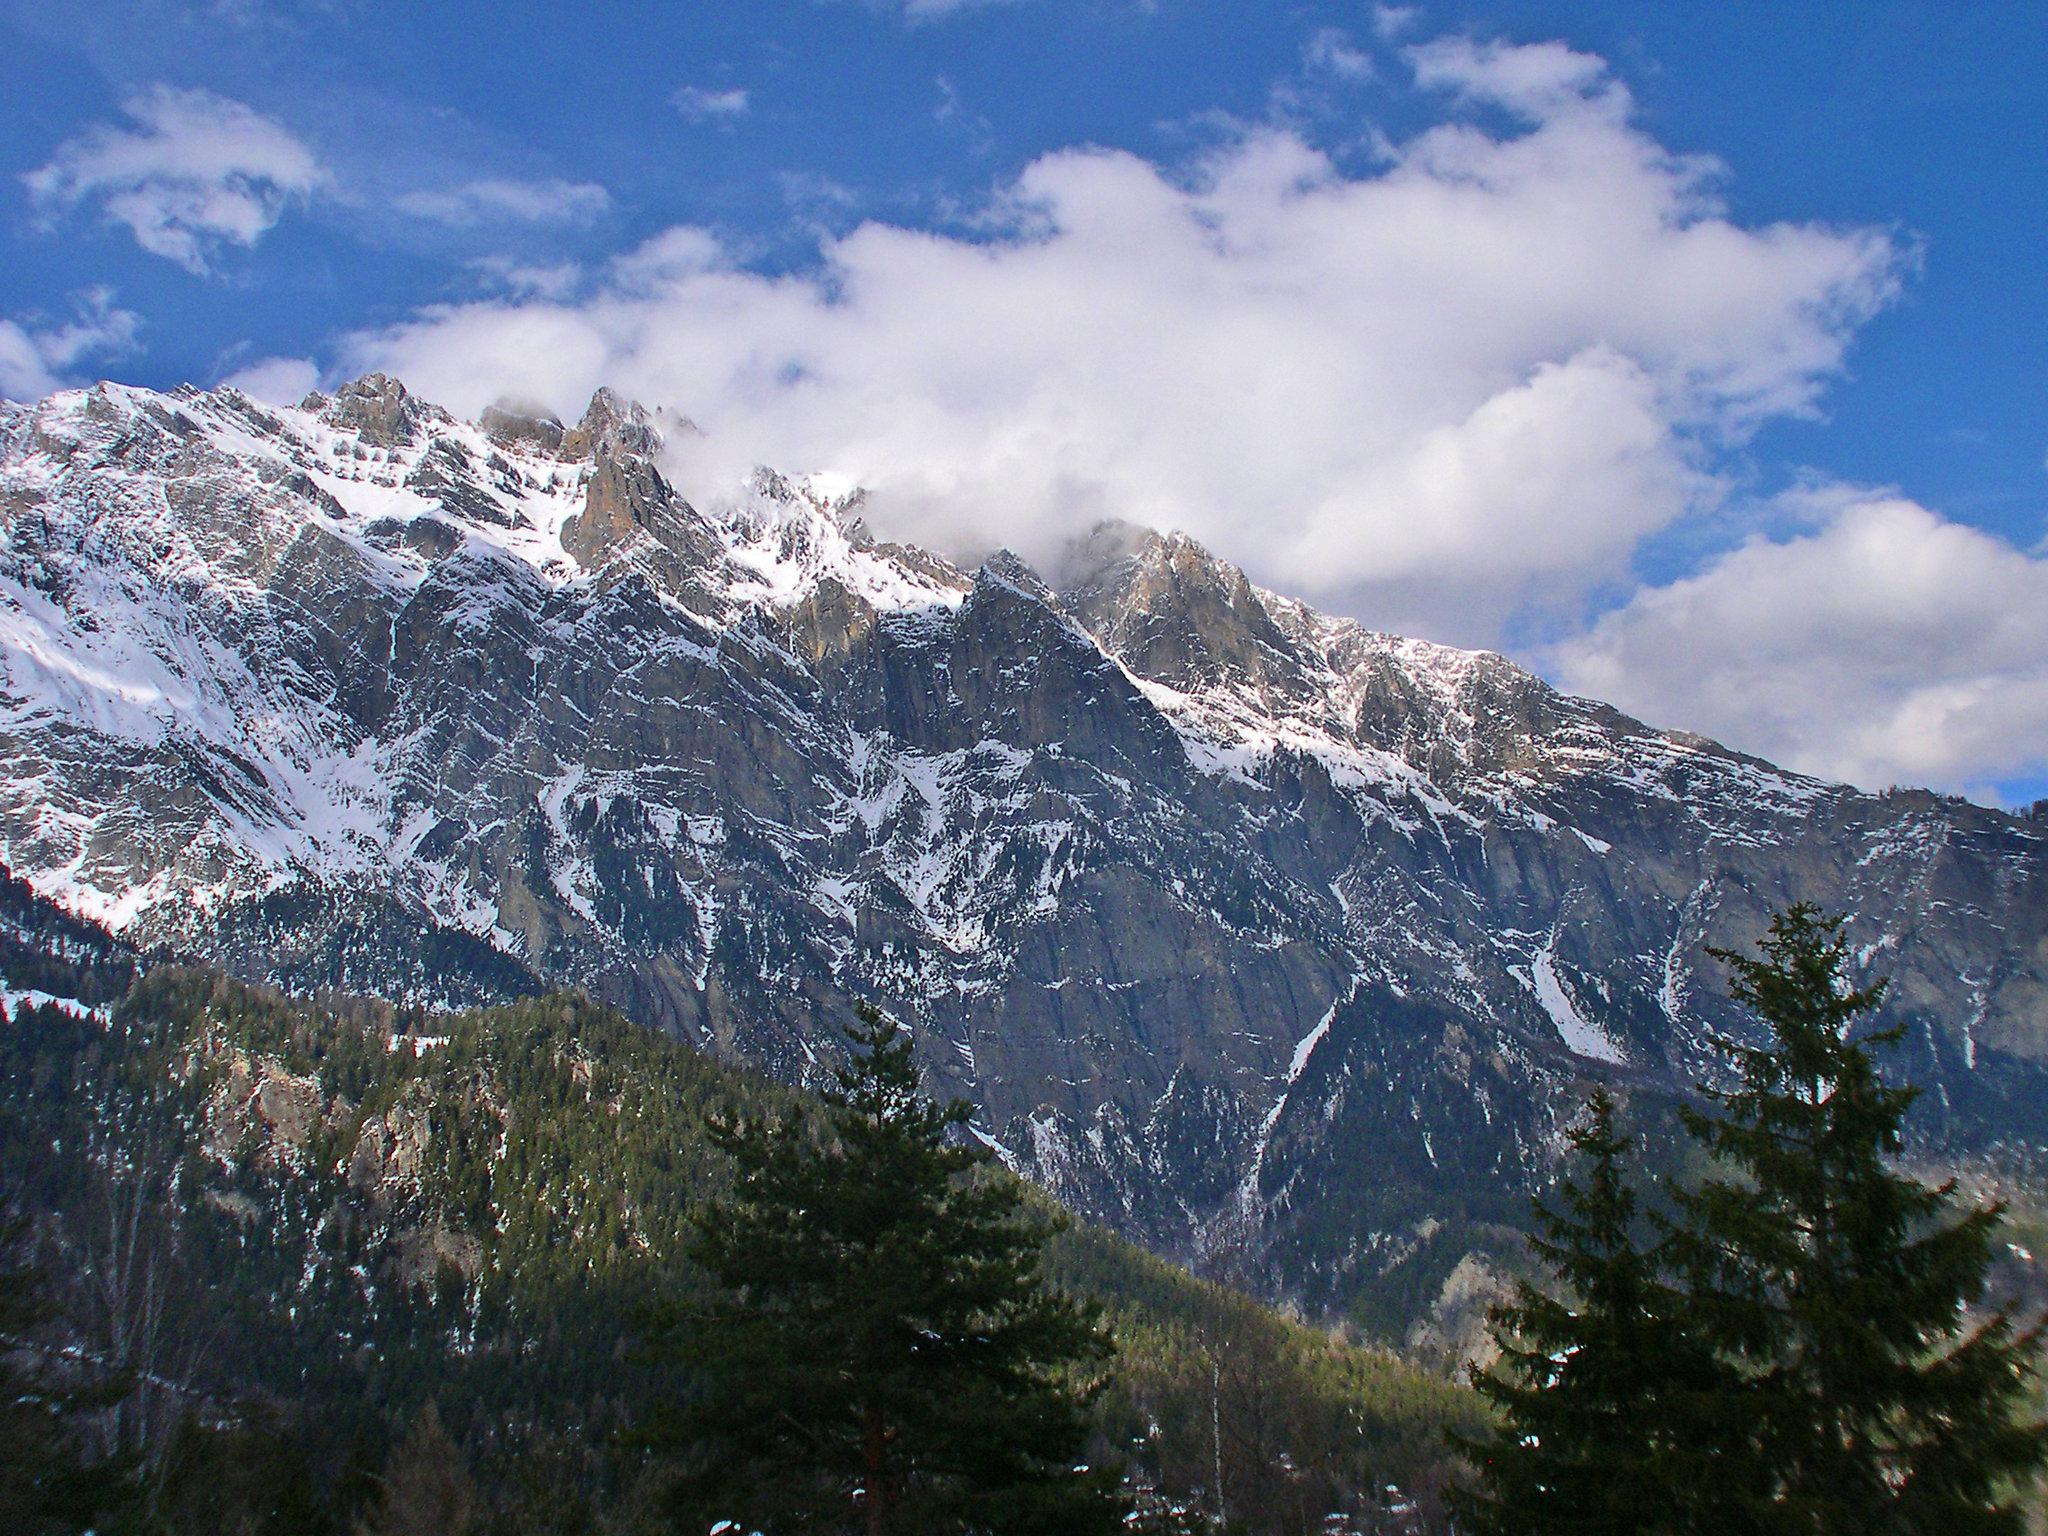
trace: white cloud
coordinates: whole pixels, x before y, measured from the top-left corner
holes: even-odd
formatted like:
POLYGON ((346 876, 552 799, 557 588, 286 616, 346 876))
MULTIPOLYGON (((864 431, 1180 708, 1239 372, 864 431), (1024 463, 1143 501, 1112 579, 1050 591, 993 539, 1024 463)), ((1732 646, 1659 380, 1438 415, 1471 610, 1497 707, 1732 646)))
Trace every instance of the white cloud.
POLYGON ((877 0, 882 9, 896 9, 911 23, 938 20, 972 10, 989 8, 1001 4, 1016 3, 1016 0, 877 0))
POLYGON ((1597 56, 1578 52, 1557 41, 1522 45, 1449 36, 1408 49, 1406 55, 1421 87, 1448 90, 1467 102, 1499 105, 1537 122, 1566 113, 1590 110, 1613 116, 1625 115, 1630 103, 1626 90, 1610 78, 1605 61, 1597 56))
POLYGON ((1383 40, 1391 40, 1408 32, 1416 23, 1419 17, 1419 7, 1380 4, 1373 7, 1373 23, 1376 34, 1383 40))
POLYGON ((822 226, 836 224, 840 229, 845 227, 848 214, 862 202, 862 196, 856 189, 825 176, 806 172, 780 172, 775 178, 785 203, 794 213, 822 226))
POLYGON ((602 215, 610 206, 610 196, 602 185, 554 179, 528 181, 482 178, 450 190, 413 192, 396 198, 395 204, 401 212, 460 228, 487 223, 585 223, 602 215))
POLYGON ((24 402, 38 400, 61 386, 41 354, 33 334, 15 320, 0 320, 0 397, 24 402))
POLYGON ((1756 537, 1689 577, 1645 591, 1555 652, 1554 670, 1567 685, 1612 701, 1658 724, 1678 724, 1806 771, 1875 788, 1898 782, 1965 790, 1988 781, 2048 773, 2048 561, 1891 494, 1829 487, 1801 496, 1794 517, 1813 526, 1779 542, 1756 537))
POLYGON ((725 265, 724 253, 716 238, 707 231, 691 226, 677 226, 654 236, 612 261, 610 271, 613 294, 652 296, 665 292, 669 286, 725 265))
POLYGON ((728 122, 746 114, 750 109, 749 91, 743 88, 711 89, 692 85, 679 88, 670 99, 681 114, 693 122, 716 121, 728 122))
POLYGON ((310 359, 274 356, 259 359, 238 369, 222 380, 223 384, 238 389, 255 399, 274 405, 295 405, 318 386, 318 369, 310 359))
POLYGON ((116 306, 114 289, 100 284, 73 294, 74 317, 68 322, 37 332, 37 346, 44 361, 56 368, 68 368, 90 356, 104 359, 125 356, 134 352, 141 319, 135 312, 116 306))
POLYGON ((211 92, 158 85, 122 104, 132 128, 101 124, 59 146, 49 162, 23 177, 33 202, 48 216, 84 205, 95 205, 107 220, 127 227, 141 248, 204 275, 225 243, 250 247, 278 221, 287 205, 320 189, 328 178, 311 150, 274 119, 211 92))
POLYGON ((85 360, 109 361, 135 352, 141 320, 134 312, 115 306, 113 289, 98 286, 73 295, 75 317, 58 325, 0 319, 0 396, 25 401, 36 400, 70 383, 69 372, 85 360))
POLYGON ((709 433, 676 472, 705 479, 760 461, 851 474, 869 485, 882 527, 965 553, 1005 543, 1040 561, 1096 518, 1112 514, 1188 530, 1269 582, 1388 626, 1495 644, 1517 616, 1560 613, 1596 586, 1623 578, 1643 537, 1716 501, 1712 454, 1773 415, 1811 411, 1862 321, 1895 293, 1903 253, 1883 231, 1734 223, 1712 197, 1713 165, 1673 156, 1629 120, 1625 92, 1587 55, 1453 43, 1416 56, 1422 79, 1462 101, 1512 102, 1529 123, 1512 131, 1454 117, 1402 144, 1369 173, 1349 174, 1295 133, 1249 130, 1196 165, 1161 166, 1127 153, 1085 147, 1042 156, 996 196, 987 219, 964 237, 870 221, 827 243, 815 272, 750 273, 703 230, 679 229, 622 258, 575 301, 497 301, 439 308, 345 343, 350 366, 394 368, 426 394, 471 411, 509 391, 573 411, 599 382, 687 411, 709 433))
POLYGON ((1335 27, 1324 27, 1313 33, 1304 49, 1304 61, 1312 69, 1325 70, 1341 78, 1354 81, 1370 78, 1376 72, 1371 57, 1356 46, 1345 32, 1335 27))
POLYGON ((516 297, 535 297, 556 301, 569 297, 583 281, 583 268, 576 262, 532 263, 501 254, 474 259, 468 266, 496 287, 516 297))

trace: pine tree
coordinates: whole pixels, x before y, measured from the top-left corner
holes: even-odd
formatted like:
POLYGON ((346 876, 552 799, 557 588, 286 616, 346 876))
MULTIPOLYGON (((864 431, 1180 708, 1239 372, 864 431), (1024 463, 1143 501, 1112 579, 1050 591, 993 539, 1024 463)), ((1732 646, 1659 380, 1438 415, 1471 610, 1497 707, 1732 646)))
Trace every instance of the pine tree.
POLYGON ((1678 1299, 1661 1278, 1656 1252, 1642 1240, 1637 1197, 1625 1176, 1633 1142, 1615 1128, 1616 1102, 1603 1087, 1589 1097, 1586 1119, 1569 1132, 1570 1146, 1585 1163, 1584 1175, 1563 1180, 1554 1203, 1537 1203, 1532 1249, 1550 1273, 1554 1291, 1525 1280, 1489 1317, 1500 1358, 1472 1380, 1499 1416, 1490 1435, 1451 1438, 1476 1471, 1478 1483, 1455 1491, 1452 1499, 1465 1526, 1482 1536, 1539 1536, 1552 1532, 1631 1536, 1672 1528, 1673 1488, 1697 1476, 1689 1449, 1658 1409, 1699 1391, 1712 1377, 1712 1363, 1673 1325, 1678 1299))
POLYGON ((1688 1332, 1711 1343, 1740 1376, 1718 1413, 1693 1426, 1720 1464, 1694 1519, 1702 1532, 2006 1533, 2023 1528, 2015 1494, 2048 1459, 2048 1439, 2026 1414, 2040 1336, 2000 1314, 1970 1325, 1964 1309, 1980 1296, 2000 1215, 1996 1207, 1962 1207, 1951 1183, 1929 1188, 1895 1166, 1913 1090, 1883 1081, 1874 1050, 1898 1040, 1904 1026, 1857 1030, 1882 1002, 1884 985, 1851 986, 1840 922, 1802 904, 1776 917, 1757 957, 1713 950, 1736 974, 1732 994, 1771 1029, 1767 1044, 1727 1043, 1738 1070, 1737 1087, 1714 1095, 1716 1112, 1686 1111, 1686 1125, 1724 1170, 1681 1195, 1669 1247, 1689 1286, 1688 1332))
POLYGON ((1022 1190, 948 1135, 971 1114, 966 1103, 938 1104, 922 1093, 909 1039, 872 1011, 848 1034, 858 1053, 827 1093, 824 1133, 791 1121, 723 1123, 713 1133, 737 1169, 738 1193, 698 1217, 689 1253, 720 1290, 712 1304, 678 1308, 660 1331, 704 1384, 653 1437, 689 1460, 685 1494, 700 1515, 767 1531, 1084 1533, 1116 1530, 1121 1510, 1110 1474, 1080 1467, 1089 1433, 1085 1399, 1110 1346, 1091 1313, 1042 1284, 1038 1262, 1051 1225, 1025 1206, 1022 1190))

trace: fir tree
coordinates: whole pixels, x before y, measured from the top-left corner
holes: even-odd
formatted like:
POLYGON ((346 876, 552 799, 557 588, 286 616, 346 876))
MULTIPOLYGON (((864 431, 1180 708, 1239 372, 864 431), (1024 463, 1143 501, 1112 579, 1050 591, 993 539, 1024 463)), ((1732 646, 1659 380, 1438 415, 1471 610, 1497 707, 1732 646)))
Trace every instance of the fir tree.
POLYGON ((1484 1536, 1539 1536, 1552 1532, 1623 1536, 1671 1529, 1673 1487, 1697 1476, 1688 1447, 1659 1408, 1696 1392, 1711 1378, 1712 1364, 1673 1324, 1678 1299, 1662 1281, 1655 1252, 1640 1240, 1638 1202, 1625 1173, 1633 1142, 1615 1128, 1615 1100, 1601 1087, 1589 1099, 1586 1119, 1569 1133, 1570 1145, 1585 1162, 1583 1177, 1564 1180, 1554 1203, 1538 1203, 1531 1247, 1550 1273, 1555 1290, 1525 1280, 1489 1317, 1500 1358, 1472 1380, 1499 1415, 1490 1435, 1450 1437, 1476 1470, 1477 1484, 1455 1491, 1452 1499, 1466 1527, 1484 1536))
POLYGON ((1767 1044, 1730 1043, 1739 1077, 1711 1114, 1687 1110, 1686 1123, 1723 1170, 1681 1195, 1669 1246, 1689 1286, 1688 1333, 1711 1342, 1740 1377, 1714 1413, 1692 1426, 1719 1464, 1695 1516, 1695 1530, 1814 1533, 2005 1533, 2023 1528, 2015 1497, 2048 1458, 2048 1440, 2026 1412, 2040 1335, 1998 1315, 1970 1324, 1965 1309, 1980 1296, 2000 1215, 1996 1207, 1962 1207, 1951 1183, 1929 1188, 1895 1166, 1913 1090, 1883 1081, 1873 1052, 1899 1038, 1903 1027, 1856 1029, 1882 1003, 1883 985, 1851 986, 1840 922, 1800 904, 1775 919, 1756 956, 1712 951, 1735 971, 1733 995, 1770 1028, 1767 1044))
POLYGON ((654 1438, 691 1458, 685 1492, 702 1516, 738 1520, 744 1529, 1088 1534, 1116 1530, 1121 1510, 1110 1474, 1080 1467, 1088 1437, 1088 1379, 1106 1359, 1110 1345, 1091 1314, 1043 1284, 1038 1265, 1050 1224, 1026 1208, 1020 1187, 948 1137, 971 1113, 966 1103, 938 1104, 922 1093, 908 1038, 874 1012, 864 1012, 851 1064, 838 1072, 822 1135, 793 1121, 719 1124, 714 1135, 736 1165, 737 1193, 697 1218, 690 1254, 722 1292, 713 1305, 682 1309, 662 1332, 702 1374, 703 1388, 654 1438))

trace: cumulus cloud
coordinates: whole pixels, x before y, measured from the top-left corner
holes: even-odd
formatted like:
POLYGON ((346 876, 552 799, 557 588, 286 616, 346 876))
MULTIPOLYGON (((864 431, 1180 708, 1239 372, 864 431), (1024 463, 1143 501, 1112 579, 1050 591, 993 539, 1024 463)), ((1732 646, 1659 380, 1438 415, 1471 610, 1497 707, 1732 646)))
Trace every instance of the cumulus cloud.
POLYGON ((50 324, 0 319, 0 397, 32 402, 72 382, 72 370, 85 361, 107 362, 134 353, 141 321, 133 311, 115 306, 113 289, 97 286, 74 295, 74 317, 68 321, 50 324))
POLYGON ((32 201, 48 217, 83 206, 95 206, 107 220, 126 227, 142 248, 202 275, 210 270, 222 245, 251 246, 278 221, 287 206, 324 186, 328 178, 313 152, 279 123, 242 104, 203 90, 182 90, 160 84, 122 104, 131 127, 101 124, 59 146, 50 161, 23 177, 32 201))
POLYGON ((1598 60, 1551 45, 1522 50, 1456 41, 1409 55, 1448 116, 1365 173, 1349 173, 1295 132, 1249 129, 1194 164, 1161 165, 1112 149, 1049 153, 996 193, 979 225, 959 236, 871 221, 826 242, 816 270, 766 275, 748 270, 704 230, 675 229, 626 256, 572 300, 501 300, 438 308, 345 343, 349 365, 390 367, 451 406, 473 410, 510 391, 572 411, 601 382, 686 411, 707 431, 677 473, 709 480, 757 461, 850 474, 870 486, 881 527, 967 554, 1005 543, 1040 561, 1108 514, 1187 529, 1272 584, 1381 623, 1457 640, 1494 644, 1531 611, 1558 612, 1624 573, 1642 538, 1716 500, 1711 454, 1774 415, 1811 411, 1862 321, 1894 295, 1904 254, 1883 231, 1735 223, 1716 200, 1714 165, 1672 155, 1631 121, 1626 96, 1598 60), (1521 122, 1466 110, 1508 104, 1521 122))
POLYGON ((691 85, 678 89, 670 99, 681 114, 693 122, 716 121, 728 122, 746 114, 750 109, 749 92, 743 88, 712 89, 691 85))
POLYGON ((406 194, 395 200, 400 211, 457 228, 489 223, 521 223, 544 224, 586 223, 607 211, 612 200, 604 187, 593 183, 575 183, 560 179, 532 180, 480 179, 449 190, 424 190, 406 194))
POLYGON ((1803 495, 1794 513, 1816 524, 1777 541, 1758 535, 1687 578, 1646 590, 1555 651, 1554 670, 1571 687, 1615 702, 1655 723, 1679 724, 1806 771, 1875 788, 1901 782, 1972 791, 1990 781, 2048 773, 2048 561, 1892 494, 1826 487, 1803 495))

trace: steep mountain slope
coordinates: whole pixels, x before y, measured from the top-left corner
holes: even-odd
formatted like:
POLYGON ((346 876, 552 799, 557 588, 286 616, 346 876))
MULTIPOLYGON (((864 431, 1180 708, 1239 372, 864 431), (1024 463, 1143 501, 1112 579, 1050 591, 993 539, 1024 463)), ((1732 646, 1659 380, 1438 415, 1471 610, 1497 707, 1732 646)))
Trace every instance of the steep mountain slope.
POLYGON ((1598 1072, 1666 1086, 1711 1064, 1710 1032, 1732 1026, 1706 946, 1747 944, 1771 908, 1804 896, 1851 912, 1853 938, 1915 1026, 1901 1065, 1929 1088, 1925 1130, 1960 1145, 2039 1136, 2048 1119, 2048 827, 1916 791, 1874 796, 1809 779, 1561 694, 1502 659, 1383 635, 1264 592, 1186 539, 1107 525, 1048 583, 1008 555, 972 571, 867 536, 857 501, 763 471, 743 493, 699 509, 663 472, 662 421, 604 391, 576 427, 498 412, 465 424, 376 375, 294 410, 265 410, 230 390, 161 395, 109 386, 0 411, 0 853, 39 890, 141 942, 167 942, 285 986, 331 985, 466 1005, 573 982, 645 1021, 801 1080, 833 1046, 851 998, 872 996, 923 1027, 933 1071, 982 1106, 982 1134, 1064 1199, 1159 1248, 1325 1305, 1470 1225, 1517 1218, 1579 1077, 1598 1072))

